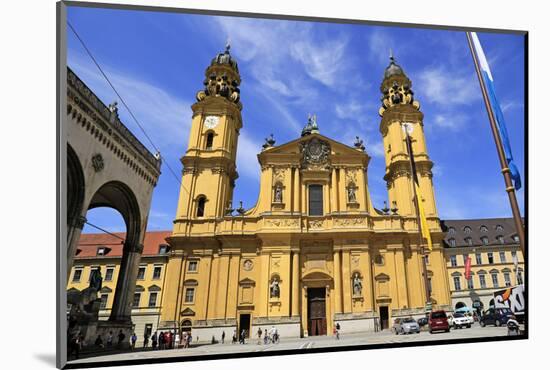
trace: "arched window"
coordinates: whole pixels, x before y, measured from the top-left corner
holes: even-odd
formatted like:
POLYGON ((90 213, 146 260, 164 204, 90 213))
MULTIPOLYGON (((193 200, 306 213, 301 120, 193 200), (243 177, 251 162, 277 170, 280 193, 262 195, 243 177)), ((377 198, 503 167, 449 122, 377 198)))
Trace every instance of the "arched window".
POLYGON ((196 216, 199 217, 204 217, 206 197, 202 196, 200 196, 197 201, 197 209, 196 216))
POLYGON ((206 143, 206 150, 212 150, 213 144, 214 134, 215 133, 211 132, 207 134, 206 143))

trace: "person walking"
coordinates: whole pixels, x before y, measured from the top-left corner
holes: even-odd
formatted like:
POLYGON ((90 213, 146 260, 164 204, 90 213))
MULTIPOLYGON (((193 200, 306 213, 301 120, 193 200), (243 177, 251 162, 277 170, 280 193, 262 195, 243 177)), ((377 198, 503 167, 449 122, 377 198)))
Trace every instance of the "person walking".
POLYGON ((118 337, 118 341, 117 346, 120 350, 123 346, 124 340, 125 339, 125 335, 122 331, 122 328, 119 332, 118 337))
POLYGON ((232 344, 235 344, 237 341, 237 336, 236 331, 235 329, 232 337, 232 344))
POLYGON ((159 335, 159 350, 164 350, 165 344, 165 335, 163 331, 161 331, 159 335))
POLYGON ((261 345, 261 340, 262 334, 263 332, 261 328, 259 326, 257 334, 258 336, 258 340, 257 344, 260 345, 261 345))
POLYGON ((339 340, 340 338, 340 324, 338 323, 336 323, 336 339, 339 340))
POLYGON ((152 341, 152 349, 155 350, 157 349, 158 337, 156 330, 151 339, 152 341))
POLYGON ((135 349, 135 345, 137 340, 137 336, 134 331, 131 337, 131 349, 133 350, 135 349))
POLYGON ((101 335, 98 335, 96 339, 94 344, 95 344, 96 347, 100 348, 104 348, 103 339, 102 340, 101 335))
POLYGON ((143 348, 147 348, 148 347, 149 337, 148 333, 145 333, 144 336, 143 348))
POLYGON ((111 330, 107 336, 107 347, 110 348, 112 347, 113 341, 113 333, 111 330))
POLYGON ((224 344, 225 335, 225 331, 223 331, 221 337, 221 343, 224 344))
POLYGON ((264 345, 267 345, 268 343, 268 338, 269 340, 267 329, 264 329, 264 345))
POLYGON ((176 332, 175 336, 174 345, 174 349, 180 348, 180 345, 181 337, 179 332, 176 332))

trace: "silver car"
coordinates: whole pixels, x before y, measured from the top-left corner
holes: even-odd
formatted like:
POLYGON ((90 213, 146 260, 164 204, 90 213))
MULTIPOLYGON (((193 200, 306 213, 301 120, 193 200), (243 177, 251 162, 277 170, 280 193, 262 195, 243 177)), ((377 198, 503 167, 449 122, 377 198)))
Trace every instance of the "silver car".
POLYGON ((392 329, 396 335, 400 334, 419 333, 420 331, 420 327, 416 321, 411 317, 407 318, 398 318, 394 320, 394 323, 392 329))

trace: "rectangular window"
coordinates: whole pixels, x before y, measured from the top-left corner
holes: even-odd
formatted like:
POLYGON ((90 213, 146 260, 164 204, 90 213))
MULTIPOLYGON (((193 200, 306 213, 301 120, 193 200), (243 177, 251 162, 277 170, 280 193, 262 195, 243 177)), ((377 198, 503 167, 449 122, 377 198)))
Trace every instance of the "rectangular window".
POLYGON ((488 253, 487 254, 488 258, 488 262, 489 264, 493 264, 494 262, 493 254, 494 253, 490 252, 488 253))
POLYGON ((498 276, 498 274, 496 273, 492 273, 494 274, 491 274, 492 279, 493 287, 499 287, 498 276))
POLYGON ((99 247, 97 250, 97 256, 104 256, 105 254, 106 248, 104 247, 99 247))
POLYGON ((140 304, 141 294, 141 293, 136 292, 138 293, 134 293, 133 302, 133 308, 138 308, 140 304))
POLYGON ((185 292, 185 303, 193 303, 194 301, 194 293, 195 289, 193 288, 187 288, 185 292))
POLYGON ((502 252, 499 252, 499 256, 501 264, 502 263, 506 263, 506 256, 504 251, 500 251, 502 252))
POLYGON ((454 283, 454 287, 456 291, 457 291, 461 290, 461 286, 460 277, 456 276, 457 277, 453 277, 454 283))
POLYGON ((108 294, 101 294, 101 298, 100 309, 106 309, 107 306, 108 294))
POLYGON ((482 258, 481 253, 476 253, 476 264, 481 265, 482 263, 482 258))
POLYGON ((502 275, 504 275, 505 285, 506 287, 510 287, 511 285, 510 274, 507 272, 502 275))
POLYGON ((198 261, 194 260, 196 261, 189 261, 188 267, 188 271, 191 272, 196 272, 198 267, 198 261))
POLYGON ((90 270, 90 274, 88 278, 88 282, 92 281, 91 280, 91 277, 94 270, 99 270, 101 273, 101 268, 98 266, 92 266, 90 270))
POLYGON ((107 281, 111 281, 113 280, 114 268, 115 267, 110 267, 106 269, 105 279, 103 280, 107 281))
POLYGON ((486 284, 485 275, 479 275, 480 287, 480 288, 484 289, 486 288, 486 284))
POLYGON ((517 252, 516 251, 513 251, 511 252, 512 258, 517 258, 517 252))
POLYGON ((75 269, 73 275, 73 282, 80 282, 81 277, 82 273, 82 269, 75 269))
POLYGON ((149 299, 148 306, 150 307, 154 307, 156 306, 157 298, 157 292, 151 292, 149 295, 149 299))
POLYGON ((140 266, 138 271, 137 280, 143 280, 145 278, 146 266, 140 266))
POLYGON ((153 276, 152 279, 159 279, 161 278, 161 274, 162 266, 154 266, 153 276))
POLYGON ((168 249, 168 245, 163 244, 159 246, 159 254, 163 254, 167 253, 168 249))
POLYGON ((456 267, 457 266, 457 262, 456 257, 455 255, 451 255, 450 258, 451 265, 452 267, 456 267))
POLYGON ((474 277, 469 277, 471 278, 467 280, 467 285, 468 289, 474 289, 473 278, 474 277))
POLYGON ((320 185, 309 185, 309 216, 323 216, 323 187, 320 185))

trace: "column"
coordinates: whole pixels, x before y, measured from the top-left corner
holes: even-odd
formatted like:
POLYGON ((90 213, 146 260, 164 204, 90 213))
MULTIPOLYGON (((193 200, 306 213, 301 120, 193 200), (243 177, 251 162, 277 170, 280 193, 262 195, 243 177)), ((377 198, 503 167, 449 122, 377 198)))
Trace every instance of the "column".
POLYGON ((207 318, 212 319, 217 318, 217 311, 218 305, 217 296, 218 286, 220 283, 219 270, 220 260, 220 256, 215 255, 216 252, 213 252, 210 274, 209 294, 208 295, 209 302, 208 303, 207 318))
POLYGON ((69 280, 71 271, 73 264, 75 254, 82 230, 87 219, 82 215, 72 220, 69 221, 67 226, 68 230, 67 241, 67 283, 69 280))
POLYGON ((300 316, 299 307, 300 282, 299 279, 299 251, 292 251, 292 299, 291 316, 300 316))
POLYGON ((300 184, 300 175, 299 168, 295 167, 297 168, 294 168, 294 184, 293 191, 294 203, 294 207, 293 211, 299 213, 301 212, 300 201, 300 195, 301 191, 300 184))
POLYGON ((344 313, 348 313, 352 312, 351 301, 352 294, 351 289, 351 278, 349 266, 350 266, 350 250, 342 250, 342 280, 343 288, 342 286, 343 296, 343 309, 344 313))
POLYGON ((365 306, 365 310, 368 310, 370 306, 370 310, 374 311, 375 307, 374 302, 374 288, 372 282, 373 281, 372 277, 373 271, 372 273, 371 259, 372 257, 370 253, 369 249, 365 249, 364 255, 366 260, 365 270, 366 272, 363 281, 365 285, 364 296, 366 301, 365 306))
POLYGON ((342 294, 341 267, 340 254, 340 250, 333 250, 334 276, 334 283, 335 288, 334 292, 335 300, 335 313, 342 313, 342 294))
POLYGON ((135 290, 135 286, 141 255, 143 248, 143 244, 136 244, 124 243, 123 254, 119 275, 117 282, 113 304, 111 314, 109 320, 121 322, 131 322, 131 311, 133 303, 133 298, 135 290))
POLYGON ((339 211, 338 202, 337 180, 336 174, 336 170, 333 166, 331 173, 331 208, 330 212, 335 212, 339 211))
POLYGON ((230 258, 229 254, 223 254, 219 257, 218 276, 215 278, 218 280, 217 299, 215 318, 225 318, 225 310, 227 297, 229 274, 230 263, 229 258, 230 258))

